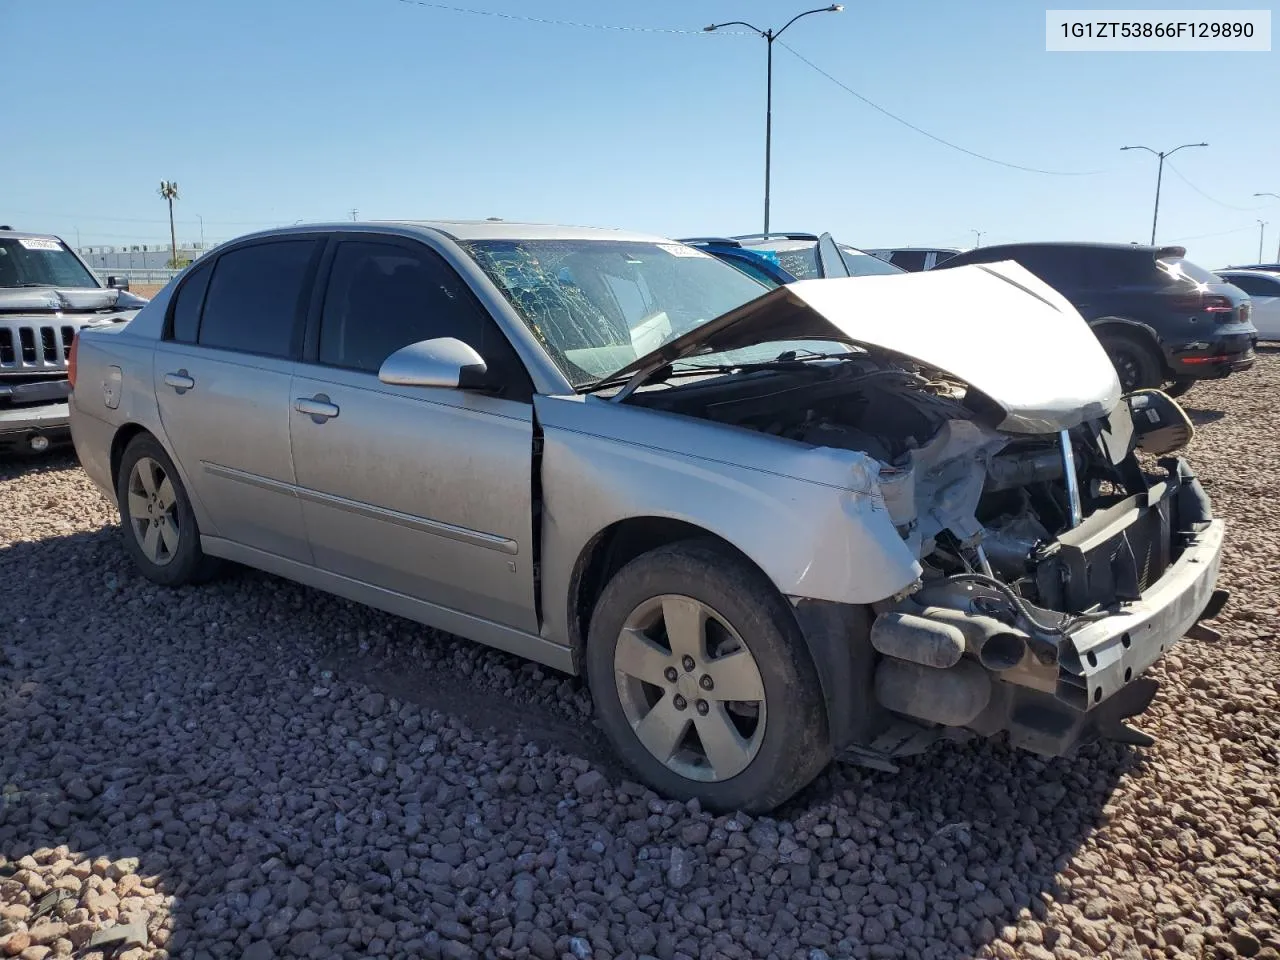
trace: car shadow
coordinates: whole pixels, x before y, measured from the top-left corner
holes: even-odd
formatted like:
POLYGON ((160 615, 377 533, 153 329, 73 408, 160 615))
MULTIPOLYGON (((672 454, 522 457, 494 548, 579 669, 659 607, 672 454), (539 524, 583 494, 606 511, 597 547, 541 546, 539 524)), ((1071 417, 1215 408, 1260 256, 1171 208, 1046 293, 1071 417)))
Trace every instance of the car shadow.
MULTIPOLYGON (((460 718, 471 731, 462 741, 511 736, 601 767, 616 784, 625 774, 590 721, 534 697, 522 700, 520 679, 487 687, 493 675, 530 668, 515 657, 451 653, 481 649, 373 611, 357 611, 358 631, 329 643, 296 625, 298 611, 335 613, 344 602, 263 574, 239 570, 206 587, 163 590, 135 575, 119 549, 117 528, 0 547, 0 577, 10 586, 0 603, 0 696, 0 901, 44 910, 82 937, 109 918, 144 922, 150 946, 180 957, 239 956, 257 942, 270 939, 277 955, 375 954, 379 938, 406 920, 424 917, 424 889, 400 874, 378 823, 426 864, 432 836, 412 841, 402 802, 432 802, 421 744, 437 740, 441 713, 460 718), (45 877, 62 861, 88 862, 95 878, 63 883, 74 898, 59 902, 54 889, 17 887, 28 856, 45 877), (351 751, 350 785, 333 781, 330 762, 304 763, 314 751, 351 751), (390 770, 370 766, 380 745, 390 752, 390 770), (323 699, 335 704, 318 726, 312 708, 323 699), (298 931, 299 914, 313 908, 316 926, 298 931), (369 704, 374 691, 386 697, 385 714, 369 704), (417 661, 409 647, 427 648, 429 659, 417 661), (399 776, 399 794, 379 780, 399 776), (341 929, 342 942, 322 939, 341 929)), ((1141 754, 1114 744, 1089 745, 1075 758, 1044 760, 991 741, 945 746, 904 762, 896 777, 835 763, 795 799, 760 823, 821 837, 818 824, 829 823, 863 899, 834 904, 839 922, 875 941, 872 920, 909 937, 932 922, 957 958, 972 956, 1006 929, 1044 915, 1047 902, 1070 898, 1056 878, 1103 819, 1103 808, 1119 779, 1141 771, 1141 754)), ((778 882, 808 890, 823 865, 792 864, 778 882)), ((451 759, 479 778, 484 764, 464 742, 451 759)), ((455 813, 484 809, 456 786, 445 801, 455 813)), ((586 697, 578 680, 566 679, 546 695, 553 699, 586 697)))
POLYGON ((1226 415, 1224 411, 1190 407, 1184 405, 1183 410, 1195 426, 1202 426, 1222 420, 1226 415))

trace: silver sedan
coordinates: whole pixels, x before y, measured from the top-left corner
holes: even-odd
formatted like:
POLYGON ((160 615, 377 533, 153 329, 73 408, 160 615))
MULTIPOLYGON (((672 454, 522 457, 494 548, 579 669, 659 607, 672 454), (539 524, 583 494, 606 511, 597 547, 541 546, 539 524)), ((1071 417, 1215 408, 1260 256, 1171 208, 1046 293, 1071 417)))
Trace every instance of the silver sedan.
POLYGON ((1146 708, 1156 689, 1142 671, 1226 600, 1215 584, 1223 531, 1187 463, 1168 457, 1157 476, 1139 467, 1135 450, 1168 455, 1190 438, 1191 426, 1175 402, 1152 390, 1122 398, 1111 365, 1071 304, 1013 263, 919 274, 802 281, 771 292, 734 268, 684 244, 635 233, 488 222, 307 225, 244 237, 200 258, 131 321, 82 332, 74 347, 71 431, 84 469, 120 505, 126 549, 146 577, 170 586, 206 579, 226 560, 249 565, 587 677, 604 731, 638 775, 662 791, 722 809, 768 810, 795 794, 836 755, 884 768, 938 740, 1004 734, 1017 746, 1056 756, 1091 738, 1143 739, 1122 721, 1146 708))

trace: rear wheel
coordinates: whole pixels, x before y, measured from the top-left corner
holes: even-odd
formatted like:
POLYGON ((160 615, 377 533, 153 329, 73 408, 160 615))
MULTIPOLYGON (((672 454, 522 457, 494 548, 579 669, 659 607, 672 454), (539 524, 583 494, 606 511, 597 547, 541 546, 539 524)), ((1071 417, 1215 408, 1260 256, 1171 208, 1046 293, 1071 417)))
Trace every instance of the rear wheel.
POLYGON ((788 605, 765 576, 737 555, 713 542, 685 541, 648 552, 622 568, 606 586, 592 617, 586 652, 587 674, 600 721, 618 753, 646 782, 665 794, 684 799, 695 797, 712 809, 758 812, 774 808, 811 781, 828 761, 830 754, 818 678, 788 605))
POLYGON ((1158 388, 1163 384, 1162 363, 1151 346, 1143 343, 1135 337, 1118 333, 1111 333, 1100 336, 1101 343, 1114 366, 1123 391, 1127 393, 1140 389, 1158 388))
POLYGON ((117 500, 122 519, 125 549, 147 579, 166 586, 177 586, 207 579, 217 571, 216 561, 204 555, 199 542, 200 534, 186 491, 169 456, 153 436, 143 433, 130 441, 122 456, 117 477, 117 500))

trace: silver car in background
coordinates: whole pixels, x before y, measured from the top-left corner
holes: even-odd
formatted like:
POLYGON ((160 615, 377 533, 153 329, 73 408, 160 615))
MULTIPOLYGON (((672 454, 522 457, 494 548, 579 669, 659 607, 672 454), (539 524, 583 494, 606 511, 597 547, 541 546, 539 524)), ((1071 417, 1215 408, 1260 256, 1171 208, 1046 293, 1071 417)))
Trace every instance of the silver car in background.
POLYGON ((1111 364, 1077 312, 1048 286, 1009 262, 918 274, 801 281, 772 291, 693 247, 642 234, 492 222, 394 222, 293 227, 243 238, 202 257, 132 320, 80 335, 70 423, 83 468, 120 505, 125 547, 146 577, 171 586, 210 577, 222 559, 254 566, 587 677, 602 727, 627 763, 653 787, 721 809, 768 810, 792 796, 837 755, 886 768, 938 740, 1006 733, 1015 745, 1053 756, 1098 736, 1142 742, 1122 721, 1146 708, 1156 689, 1142 671, 1226 600, 1215 587, 1223 529, 1188 465, 1172 456, 1144 468, 1134 451, 1165 455, 1187 442, 1192 428, 1176 402, 1153 390, 1122 398, 1111 364))

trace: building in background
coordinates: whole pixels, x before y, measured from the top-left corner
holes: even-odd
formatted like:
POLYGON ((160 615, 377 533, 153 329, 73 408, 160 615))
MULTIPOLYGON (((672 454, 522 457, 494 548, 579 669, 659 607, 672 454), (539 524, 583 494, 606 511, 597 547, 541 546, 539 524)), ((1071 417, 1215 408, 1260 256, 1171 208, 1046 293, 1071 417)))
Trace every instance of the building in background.
MULTIPOLYGON (((168 244, 141 244, 103 245, 81 246, 78 251, 91 267, 97 270, 164 270, 170 267, 171 251, 168 244)), ((177 257, 180 264, 196 259, 213 248, 214 244, 202 245, 197 243, 179 245, 177 257)))

